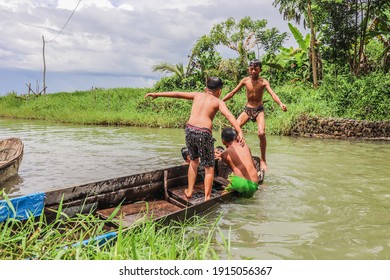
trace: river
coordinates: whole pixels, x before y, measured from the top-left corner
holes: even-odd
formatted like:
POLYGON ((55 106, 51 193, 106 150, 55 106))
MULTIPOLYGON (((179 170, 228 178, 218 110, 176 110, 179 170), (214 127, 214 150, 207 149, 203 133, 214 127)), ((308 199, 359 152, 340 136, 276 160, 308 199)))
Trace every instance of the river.
MULTIPOLYGON (((390 260, 390 142, 351 141, 268 136, 267 159, 269 170, 259 191, 250 199, 239 199, 216 207, 206 217, 211 221, 218 220, 221 233, 217 234, 216 242, 222 242, 223 237, 230 239, 230 256, 220 251, 221 258, 248 259, 298 260, 303 259, 373 259, 390 260)), ((158 169, 182 163, 180 149, 184 144, 184 131, 180 129, 62 125, 38 121, 0 119, 0 138, 20 137, 25 145, 24 156, 19 175, 0 185, 12 196, 59 188, 158 169)), ((259 155, 257 135, 246 133, 245 137, 254 154, 259 155)), ((215 131, 216 145, 221 145, 219 133, 215 131)))

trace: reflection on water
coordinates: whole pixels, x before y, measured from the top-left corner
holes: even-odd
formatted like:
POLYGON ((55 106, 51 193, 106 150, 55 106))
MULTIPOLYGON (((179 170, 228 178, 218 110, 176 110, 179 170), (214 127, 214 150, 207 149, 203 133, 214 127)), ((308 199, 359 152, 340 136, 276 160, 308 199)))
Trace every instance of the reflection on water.
POLYGON ((4 182, 0 182, 0 186, 2 190, 4 190, 5 193, 10 194, 16 193, 20 191, 20 185, 21 185, 23 181, 22 177, 21 178, 19 174, 17 174, 9 178, 5 181, 4 182))
MULTIPOLYGON (((250 199, 239 199, 216 207, 207 217, 212 221, 221 216, 219 224, 225 236, 231 236, 231 258, 236 259, 246 258, 261 259, 390 259, 390 177, 388 173, 390 166, 390 142, 341 141, 268 136, 267 158, 269 169, 261 189, 250 199)), ((180 149, 184 144, 184 132, 180 129, 168 129, 51 125, 41 122, 32 122, 0 119, 0 138, 20 137, 26 146, 18 181, 1 183, 1 188, 5 187, 13 194, 24 194, 142 172, 181 163, 180 149)), ((259 154, 257 135, 246 134, 246 139, 255 155, 259 154)), ((219 134, 215 131, 216 144, 221 145, 219 134)))

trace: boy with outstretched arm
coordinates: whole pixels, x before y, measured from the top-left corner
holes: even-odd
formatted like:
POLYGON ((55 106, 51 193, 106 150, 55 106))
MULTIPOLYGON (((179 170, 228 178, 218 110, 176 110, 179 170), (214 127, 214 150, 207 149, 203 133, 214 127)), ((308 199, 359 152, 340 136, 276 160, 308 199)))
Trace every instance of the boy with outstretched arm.
POLYGON ((238 132, 238 141, 243 144, 244 142, 243 134, 237 121, 233 115, 228 109, 225 103, 219 99, 222 89, 223 83, 221 79, 216 77, 210 77, 207 81, 205 92, 169 92, 149 93, 144 96, 153 98, 164 97, 179 98, 193 100, 190 118, 187 123, 185 129, 186 145, 190 154, 190 162, 188 172, 188 189, 185 190, 185 196, 189 199, 191 198, 196 180, 199 163, 199 157, 201 162, 205 167, 205 176, 204 180, 205 194, 205 200, 211 199, 211 191, 214 178, 214 140, 212 136, 212 125, 214 117, 219 110, 222 113, 238 132))
POLYGON ((264 90, 266 89, 273 99, 280 107, 283 111, 287 111, 287 107, 280 99, 272 89, 269 82, 258 75, 261 73, 261 62, 257 59, 249 62, 249 76, 242 79, 236 88, 235 88, 221 100, 226 101, 233 97, 241 88, 245 86, 246 90, 247 103, 243 111, 237 119, 241 128, 244 125, 250 120, 257 123, 258 129, 258 135, 260 142, 260 155, 261 153, 260 165, 263 170, 267 172, 268 168, 266 161, 266 145, 265 122, 263 102, 263 98, 264 90))

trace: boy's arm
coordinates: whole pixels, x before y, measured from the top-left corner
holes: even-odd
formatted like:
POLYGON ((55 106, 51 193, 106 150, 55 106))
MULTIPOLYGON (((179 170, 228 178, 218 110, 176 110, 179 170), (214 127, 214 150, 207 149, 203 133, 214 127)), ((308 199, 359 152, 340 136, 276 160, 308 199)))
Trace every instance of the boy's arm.
POLYGON ((154 99, 158 97, 164 97, 179 98, 193 100, 195 96, 196 93, 194 92, 159 92, 155 93, 147 93, 144 98, 151 97, 154 99))
POLYGON ((275 92, 272 89, 269 82, 266 79, 265 81, 265 85, 266 89, 272 97, 275 102, 280 106, 283 111, 287 111, 287 109, 286 105, 282 103, 282 102, 275 92))
POLYGON ((224 102, 228 100, 234 96, 245 84, 244 83, 242 79, 239 84, 229 93, 221 100, 224 101, 224 102))
POLYGON ((233 115, 229 110, 226 105, 225 102, 221 101, 219 103, 219 109, 221 112, 227 119, 232 125, 237 132, 237 139, 240 144, 241 145, 243 146, 245 142, 242 130, 241 129, 238 122, 233 115))

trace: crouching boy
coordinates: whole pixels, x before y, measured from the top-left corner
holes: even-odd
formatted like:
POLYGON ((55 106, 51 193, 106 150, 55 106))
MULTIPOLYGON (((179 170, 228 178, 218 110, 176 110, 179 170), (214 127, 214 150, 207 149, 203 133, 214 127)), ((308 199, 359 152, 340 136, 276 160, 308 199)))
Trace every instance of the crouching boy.
POLYGON ((221 134, 222 141, 226 148, 225 150, 221 155, 221 159, 230 167, 233 172, 228 178, 230 182, 225 189, 227 191, 232 191, 234 190, 240 193, 242 197, 251 198, 258 189, 258 182, 259 178, 249 147, 245 144, 241 146, 237 140, 237 132, 232 128, 224 128, 221 134))

